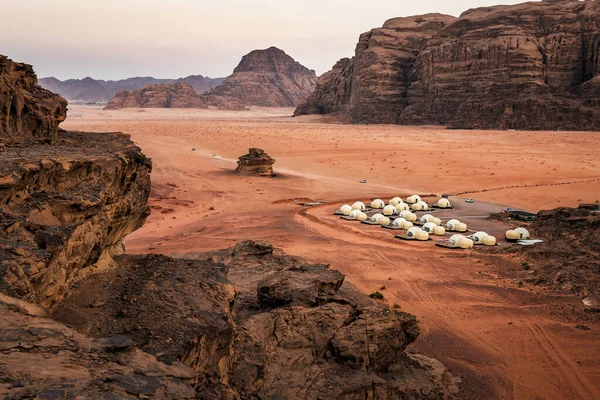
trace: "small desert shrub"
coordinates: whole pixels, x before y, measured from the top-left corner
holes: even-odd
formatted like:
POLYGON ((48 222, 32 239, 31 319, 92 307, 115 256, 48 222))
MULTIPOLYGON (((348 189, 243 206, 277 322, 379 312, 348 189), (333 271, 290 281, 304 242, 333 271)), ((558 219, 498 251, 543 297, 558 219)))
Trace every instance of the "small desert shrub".
POLYGON ((386 285, 382 286, 381 285, 380 290, 386 290, 386 286, 384 286, 386 285))
POLYGON ((375 292, 370 294, 369 297, 373 299, 382 299, 384 298, 383 294, 382 294, 378 291, 375 292))

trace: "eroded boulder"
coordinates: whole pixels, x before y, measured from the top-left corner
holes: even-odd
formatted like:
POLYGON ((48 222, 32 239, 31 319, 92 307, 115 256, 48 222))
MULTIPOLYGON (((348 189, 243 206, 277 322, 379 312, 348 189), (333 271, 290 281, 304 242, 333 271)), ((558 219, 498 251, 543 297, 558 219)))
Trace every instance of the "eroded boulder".
POLYGON ((272 158, 261 149, 255 148, 250 148, 248 154, 239 157, 238 166, 234 172, 244 175, 253 175, 270 177, 274 176, 273 168, 272 166, 276 161, 272 158))

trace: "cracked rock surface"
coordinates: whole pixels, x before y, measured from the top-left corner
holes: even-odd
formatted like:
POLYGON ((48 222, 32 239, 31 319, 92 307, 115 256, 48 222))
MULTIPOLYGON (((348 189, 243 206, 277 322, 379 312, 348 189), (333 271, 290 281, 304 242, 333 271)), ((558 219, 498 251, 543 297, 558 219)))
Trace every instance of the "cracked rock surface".
POLYGON ((225 250, 203 254, 190 254, 177 258, 153 255, 116 257, 118 268, 86 278, 56 310, 52 316, 90 336, 109 338, 124 334, 132 338, 135 346, 167 363, 181 361, 200 373, 196 390, 199 398, 218 399, 225 394, 231 398, 321 398, 328 399, 441 398, 449 396, 456 390, 455 381, 437 360, 404 352, 420 333, 415 317, 375 303, 346 283, 342 274, 323 265, 312 265, 301 259, 286 255, 266 242, 248 241, 225 250))

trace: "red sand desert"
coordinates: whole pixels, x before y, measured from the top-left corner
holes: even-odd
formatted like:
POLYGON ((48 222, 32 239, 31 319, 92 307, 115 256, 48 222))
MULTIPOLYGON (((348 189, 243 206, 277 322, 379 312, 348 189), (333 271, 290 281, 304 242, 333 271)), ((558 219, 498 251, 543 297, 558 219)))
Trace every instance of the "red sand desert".
POLYGON ((292 254, 317 262, 325 262, 347 275, 347 279, 368 294, 380 289, 388 303, 418 316, 423 333, 412 349, 439 359, 461 378, 461 398, 578 399, 600 399, 600 324, 590 317, 587 331, 574 328, 581 303, 578 298, 555 294, 536 287, 518 287, 515 280, 505 278, 503 271, 515 269, 516 260, 501 256, 486 256, 484 251, 457 252, 436 248, 430 243, 412 243, 393 240, 393 232, 341 220, 332 211, 345 202, 419 194, 423 195, 447 193, 460 199, 471 197, 477 202, 470 208, 458 200, 463 218, 474 217, 470 226, 502 232, 507 227, 500 224, 490 227, 481 217, 509 205, 533 212, 600 199, 600 132, 527 132, 446 130, 440 127, 411 127, 382 125, 356 126, 325 123, 321 116, 291 118, 292 109, 255 109, 243 112, 205 110, 133 109, 106 112, 95 107, 70 106, 69 118, 61 125, 63 129, 99 132, 120 131, 127 133, 154 162, 151 214, 145 226, 128 237, 127 252, 173 254, 221 249, 244 239, 264 239, 292 254), (235 160, 251 147, 260 147, 276 160, 274 167, 278 176, 274 179, 233 175, 235 160), (328 203, 308 209, 297 204, 312 200, 328 203))

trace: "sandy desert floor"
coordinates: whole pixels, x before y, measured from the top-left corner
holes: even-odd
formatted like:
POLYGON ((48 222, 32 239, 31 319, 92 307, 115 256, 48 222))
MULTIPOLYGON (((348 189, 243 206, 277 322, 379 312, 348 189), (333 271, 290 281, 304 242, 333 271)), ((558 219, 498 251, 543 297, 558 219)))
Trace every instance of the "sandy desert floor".
POLYGON ((590 330, 575 329, 582 316, 580 299, 517 284, 501 277, 503 269, 515 268, 518 260, 486 255, 484 251, 454 252, 423 243, 402 242, 393 238, 393 232, 346 221, 332 215, 333 210, 345 202, 418 194, 425 195, 447 193, 457 198, 471 197, 477 201, 471 208, 461 203, 459 213, 471 227, 501 233, 507 226, 489 226, 478 216, 509 206, 534 211, 600 200, 600 133, 475 131, 446 130, 440 127, 354 126, 324 123, 321 117, 291 118, 292 109, 258 109, 244 112, 143 109, 104 111, 96 107, 70 106, 69 117, 61 126, 65 129, 101 132, 126 131, 153 161, 152 214, 144 227, 127 238, 127 250, 133 253, 155 252, 169 254, 207 251, 227 247, 243 239, 264 239, 292 254, 317 262, 325 262, 345 273, 348 280, 367 293, 380 289, 386 301, 418 316, 423 334, 411 349, 440 359, 462 378, 461 399, 600 399, 600 325, 593 318, 585 321, 590 330), (276 179, 232 175, 237 157, 247 152, 248 147, 260 147, 276 159, 276 179), (309 200, 323 200, 327 205, 307 209, 297 204, 309 200))

